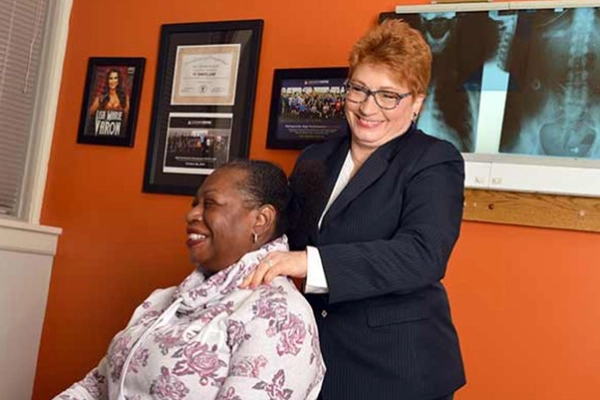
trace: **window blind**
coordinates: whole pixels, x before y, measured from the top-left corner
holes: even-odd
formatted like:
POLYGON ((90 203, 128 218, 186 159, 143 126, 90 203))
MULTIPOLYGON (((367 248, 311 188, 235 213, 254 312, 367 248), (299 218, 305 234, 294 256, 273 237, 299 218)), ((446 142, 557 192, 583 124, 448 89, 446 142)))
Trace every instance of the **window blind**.
POLYGON ((28 153, 32 136, 31 130, 36 93, 37 81, 47 9, 47 0, 0 0, 0 215, 18 216, 20 207, 28 153))

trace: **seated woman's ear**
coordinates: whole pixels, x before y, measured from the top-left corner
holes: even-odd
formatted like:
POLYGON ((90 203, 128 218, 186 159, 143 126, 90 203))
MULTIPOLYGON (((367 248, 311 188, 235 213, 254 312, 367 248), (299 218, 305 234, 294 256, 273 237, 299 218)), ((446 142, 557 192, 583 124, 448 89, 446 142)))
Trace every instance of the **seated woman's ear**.
POLYGON ((253 227, 253 231, 258 237, 258 244, 261 245, 268 242, 273 239, 272 235, 273 236, 276 228, 277 218, 277 212, 274 207, 270 204, 265 204, 258 209, 258 213, 253 227))

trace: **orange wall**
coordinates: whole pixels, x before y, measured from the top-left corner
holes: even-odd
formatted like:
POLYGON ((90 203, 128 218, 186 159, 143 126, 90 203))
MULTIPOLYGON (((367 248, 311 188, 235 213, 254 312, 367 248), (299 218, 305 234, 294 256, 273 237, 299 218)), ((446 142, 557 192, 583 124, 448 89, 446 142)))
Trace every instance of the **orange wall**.
MULTIPOLYGON (((378 0, 350 2, 338 0, 305 0, 300 2, 231 0, 206 1, 188 0, 115 0, 95 1, 75 0, 72 16, 42 222, 63 228, 52 276, 33 399, 46 400, 82 376, 98 362, 106 350, 110 338, 125 325, 132 311, 154 288, 177 284, 190 270, 184 246, 183 215, 191 201, 186 197, 141 193, 156 66, 160 24, 167 23, 262 18, 265 22, 250 157, 274 160, 290 171, 297 152, 265 150, 272 74, 274 68, 330 66, 344 65, 349 47, 382 11, 392 11, 397 1, 378 0), (77 145, 76 137, 88 56, 142 56, 147 60, 134 148, 77 145)), ((596 288, 600 280, 600 235, 595 234, 470 223, 464 223, 462 236, 452 259, 447 282, 462 343, 469 384, 458 393, 457 400, 565 400, 600 397, 600 303, 596 288)))

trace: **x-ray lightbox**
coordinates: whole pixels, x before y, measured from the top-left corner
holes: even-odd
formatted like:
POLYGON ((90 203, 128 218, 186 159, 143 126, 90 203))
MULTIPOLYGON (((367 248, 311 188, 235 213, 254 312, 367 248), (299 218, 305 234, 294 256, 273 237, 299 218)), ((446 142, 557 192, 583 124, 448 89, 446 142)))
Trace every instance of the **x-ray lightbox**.
POLYGON ((451 142, 463 153, 467 162, 467 187, 593 196, 600 196, 600 1, 527 1, 398 6, 395 13, 382 13, 379 19, 401 18, 420 31, 431 47, 433 58, 432 78, 423 110, 417 125, 426 132, 451 142))

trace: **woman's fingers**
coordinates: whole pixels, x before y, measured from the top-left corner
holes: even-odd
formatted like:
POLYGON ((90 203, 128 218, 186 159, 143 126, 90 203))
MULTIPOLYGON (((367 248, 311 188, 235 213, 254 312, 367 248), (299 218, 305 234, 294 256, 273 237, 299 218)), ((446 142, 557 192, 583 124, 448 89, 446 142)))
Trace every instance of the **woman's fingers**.
POLYGON ((285 270, 282 270, 282 266, 276 265, 274 261, 272 260, 268 260, 267 265, 268 263, 268 267, 264 276, 263 281, 264 283, 269 284, 278 276, 288 276, 288 273, 285 272, 285 270))
POLYGON ((251 282, 254 275, 254 272, 253 272, 247 276, 240 285, 239 287, 240 289, 244 289, 248 287, 250 283, 251 282))
POLYGON ((241 289, 249 288, 253 289, 262 283, 265 275, 273 262, 265 258, 260 262, 255 270, 250 274, 246 277, 240 286, 241 289))
POLYGON ((254 289, 264 282, 265 282, 264 278, 267 273, 272 266, 273 262, 265 258, 260 263, 256 269, 250 282, 249 288, 254 289))
POLYGON ((275 252, 271 253, 261 261, 253 273, 246 277, 240 286, 241 289, 249 288, 254 289, 263 283, 268 284, 278 276, 286 276, 298 278, 302 278, 306 277, 307 265, 306 256, 306 252, 300 251, 294 252, 275 252))

